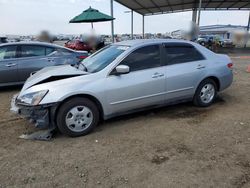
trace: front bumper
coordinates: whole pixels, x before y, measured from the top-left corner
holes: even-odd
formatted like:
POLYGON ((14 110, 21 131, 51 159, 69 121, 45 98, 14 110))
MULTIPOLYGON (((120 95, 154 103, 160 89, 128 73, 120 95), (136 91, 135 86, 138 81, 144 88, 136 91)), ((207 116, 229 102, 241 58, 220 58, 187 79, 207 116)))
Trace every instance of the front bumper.
POLYGON ((31 122, 35 124, 36 127, 41 128, 49 128, 54 126, 53 118, 54 112, 53 114, 56 104, 51 104, 35 106, 28 106, 20 104, 17 104, 16 100, 18 95, 14 95, 11 101, 11 106, 10 111, 15 114, 17 114, 27 119, 31 122))

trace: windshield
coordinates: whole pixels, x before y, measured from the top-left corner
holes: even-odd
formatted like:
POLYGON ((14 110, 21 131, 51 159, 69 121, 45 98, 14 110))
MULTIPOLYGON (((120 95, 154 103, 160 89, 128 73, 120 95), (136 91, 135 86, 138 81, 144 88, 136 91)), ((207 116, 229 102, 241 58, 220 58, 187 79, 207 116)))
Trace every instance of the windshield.
POLYGON ((128 49, 128 46, 109 45, 110 46, 105 47, 97 52, 91 56, 85 59, 81 62, 81 65, 84 67, 85 71, 92 73, 100 71, 106 67, 111 63, 122 53, 127 49, 128 49))

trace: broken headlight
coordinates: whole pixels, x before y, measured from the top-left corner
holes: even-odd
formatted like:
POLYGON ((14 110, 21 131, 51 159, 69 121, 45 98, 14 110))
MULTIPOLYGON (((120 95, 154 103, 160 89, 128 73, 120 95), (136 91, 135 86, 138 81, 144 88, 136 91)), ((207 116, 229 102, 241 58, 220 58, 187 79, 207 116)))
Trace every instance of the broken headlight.
POLYGON ((48 92, 48 90, 41 90, 43 91, 34 92, 26 94, 20 97, 19 96, 19 101, 22 103, 30 105, 38 105, 48 92))

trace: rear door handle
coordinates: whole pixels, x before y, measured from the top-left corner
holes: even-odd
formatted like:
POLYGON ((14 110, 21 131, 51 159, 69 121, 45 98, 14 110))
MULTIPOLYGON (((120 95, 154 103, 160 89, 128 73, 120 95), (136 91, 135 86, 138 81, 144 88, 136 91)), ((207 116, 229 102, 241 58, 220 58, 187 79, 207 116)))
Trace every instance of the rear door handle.
POLYGON ((203 69, 207 66, 203 65, 199 65, 198 64, 197 69, 203 69))
POLYGON ((157 72, 153 74, 152 77, 152 78, 156 78, 163 77, 165 75, 163 73, 159 73, 157 72))
POLYGON ((7 67, 12 67, 18 65, 14 63, 10 63, 5 65, 7 67))
POLYGON ((51 58, 46 59, 50 62, 54 62, 54 60, 55 59, 51 58))

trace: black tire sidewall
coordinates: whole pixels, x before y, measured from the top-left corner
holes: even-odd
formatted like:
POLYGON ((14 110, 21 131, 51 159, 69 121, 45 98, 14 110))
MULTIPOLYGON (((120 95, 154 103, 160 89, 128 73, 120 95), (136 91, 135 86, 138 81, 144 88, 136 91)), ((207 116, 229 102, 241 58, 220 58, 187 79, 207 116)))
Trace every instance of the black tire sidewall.
POLYGON ((71 137, 75 137, 87 135, 89 133, 95 128, 99 121, 99 111, 97 107, 94 102, 93 102, 87 98, 79 97, 75 98, 73 98, 67 101, 60 106, 57 114, 56 119, 57 126, 61 133, 71 137), (69 111, 70 110, 76 106, 78 106, 81 105, 88 107, 92 112, 93 116, 93 120, 90 126, 86 129, 80 132, 75 132, 69 129, 66 124, 65 119, 66 116, 69 111))
POLYGON ((214 101, 217 95, 217 91, 218 89, 217 85, 214 80, 210 79, 206 79, 202 81, 199 85, 196 91, 193 101, 196 106, 205 107, 207 107, 211 105, 214 101), (201 89, 207 84, 212 84, 214 86, 215 90, 215 94, 213 99, 208 103, 201 102, 203 101, 201 99, 200 96, 201 89))

